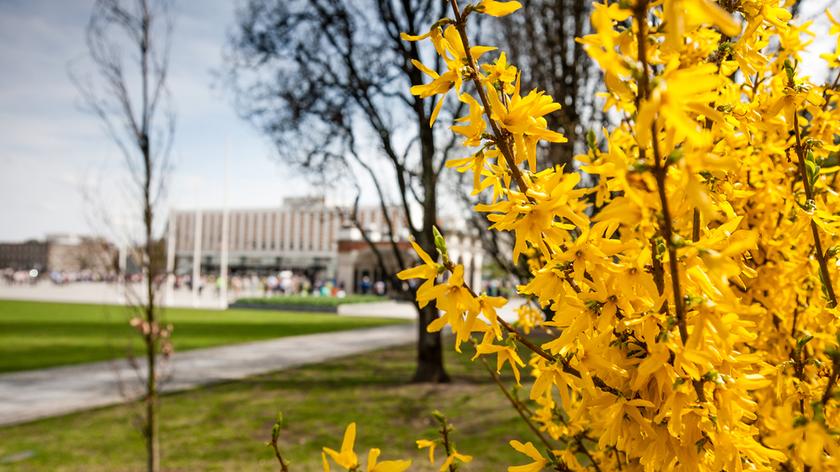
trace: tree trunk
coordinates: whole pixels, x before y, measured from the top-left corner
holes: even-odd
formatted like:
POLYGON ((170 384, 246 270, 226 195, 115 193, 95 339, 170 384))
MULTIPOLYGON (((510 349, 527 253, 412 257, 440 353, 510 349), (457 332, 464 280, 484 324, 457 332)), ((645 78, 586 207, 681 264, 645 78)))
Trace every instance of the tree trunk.
POLYGON ((411 382, 418 383, 448 383, 450 378, 444 369, 441 333, 437 332, 431 333, 427 332, 427 326, 438 317, 438 313, 437 308, 430 304, 420 310, 418 307, 418 332, 417 355, 417 367, 411 382))
POLYGON ((147 454, 147 472, 157 472, 160 468, 159 439, 158 431, 157 410, 156 362, 155 342, 153 339, 147 339, 147 366, 148 370, 146 402, 146 426, 145 434, 147 454))

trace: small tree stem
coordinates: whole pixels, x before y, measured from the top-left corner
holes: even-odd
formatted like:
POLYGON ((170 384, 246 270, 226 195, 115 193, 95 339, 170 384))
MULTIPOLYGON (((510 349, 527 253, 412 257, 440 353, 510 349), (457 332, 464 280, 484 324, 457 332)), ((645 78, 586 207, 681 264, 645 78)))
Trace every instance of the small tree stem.
POLYGON ((536 426, 532 421, 524 407, 519 400, 514 397, 503 384, 500 377, 492 368, 483 357, 479 357, 481 361, 493 380, 521 417, 532 431, 546 447, 549 450, 553 450, 555 446, 552 445, 548 439, 536 426))
MULTIPOLYGON (((441 426, 440 433, 442 437, 443 445, 446 453, 448 457, 452 455, 452 447, 449 439, 448 430, 448 424, 445 418, 442 418, 440 421, 441 426)), ((449 472, 456 472, 457 467, 454 462, 450 463, 448 468, 449 472)))

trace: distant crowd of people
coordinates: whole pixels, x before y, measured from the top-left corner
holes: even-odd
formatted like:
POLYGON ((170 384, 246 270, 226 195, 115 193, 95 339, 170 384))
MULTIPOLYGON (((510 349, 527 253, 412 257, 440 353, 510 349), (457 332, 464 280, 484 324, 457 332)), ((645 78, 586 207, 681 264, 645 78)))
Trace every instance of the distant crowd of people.
MULTIPOLYGON (((332 279, 311 278, 302 273, 289 270, 284 270, 267 274, 249 273, 236 273, 228 277, 228 290, 235 299, 241 296, 264 296, 300 294, 343 297, 348 293, 345 284, 332 279)), ((87 270, 79 271, 57 271, 45 272, 37 269, 21 270, 7 268, 0 270, 0 280, 8 285, 32 285, 44 282, 50 282, 56 285, 63 285, 81 282, 115 282, 123 280, 116 272, 104 274, 87 270)), ((359 280, 354 293, 385 295, 387 291, 387 285, 382 280, 373 280, 366 275, 359 280)), ((213 290, 216 296, 220 296, 223 286, 222 278, 215 274, 202 274, 197 283, 197 291, 202 294, 209 290, 213 290)), ((193 277, 189 273, 174 276, 174 288, 178 290, 193 290, 193 277)), ((144 279, 141 273, 132 273, 124 276, 125 282, 138 283, 144 279)), ((165 284, 165 276, 161 275, 156 278, 156 283, 165 284)))
MULTIPOLYGON (((317 279, 313 281, 306 275, 287 270, 265 274, 235 274, 229 277, 228 289, 233 297, 248 296, 301 295, 335 296, 340 297, 346 296, 347 290, 343 283, 332 280, 317 279)), ((201 276, 197 283, 197 291, 201 294, 208 290, 214 290, 216 295, 220 295, 223 285, 222 278, 214 274, 207 274, 201 276)), ((189 274, 176 276, 174 286, 177 289, 193 290, 193 277, 189 274)), ((384 283, 377 284, 368 282, 366 293, 386 294, 384 283)))
POLYGON ((504 279, 492 279, 484 281, 482 285, 485 293, 490 296, 501 296, 509 298, 515 293, 515 285, 510 279, 506 278, 504 279))
MULTIPOLYGON (((260 296, 288 295, 299 294, 344 297, 347 293, 347 287, 342 283, 335 280, 311 279, 302 273, 285 270, 267 274, 243 273, 230 275, 228 288, 230 295, 236 298, 243 296, 260 296)), ((115 282, 121 279, 115 271, 105 274, 88 270, 78 271, 53 271, 45 273, 36 269, 20 270, 8 268, 0 270, 0 280, 8 285, 32 285, 47 280, 56 285, 64 285, 79 282, 115 282)), ((363 275, 356 283, 353 293, 364 294, 385 295, 389 292, 390 284, 382 280, 375 280, 368 275, 363 275)), ((510 296, 514 291, 514 285, 510 279, 491 279, 482 282, 484 292, 492 296, 510 296)), ((204 274, 198 281, 197 291, 201 294, 208 290, 213 290, 216 296, 220 296, 223 287, 221 277, 214 274, 204 274)), ((193 280, 191 273, 175 276, 174 289, 192 290, 193 280)), ((138 283, 144 279, 139 272, 125 276, 127 282, 138 283)), ((156 281, 163 284, 165 280, 164 276, 160 276, 156 281)), ((407 281, 403 285, 414 285, 413 281, 407 281)))
POLYGON ((45 272, 35 268, 24 270, 8 268, 0 269, 0 278, 6 285, 28 285, 47 280, 57 285, 62 285, 77 282, 113 282, 119 279, 116 272, 104 274, 94 271, 89 270, 73 271, 53 271, 45 272))
MULTIPOLYGON (((255 273, 247 274, 237 274, 230 276, 228 288, 236 298, 244 294, 249 295, 259 294, 266 296, 285 294, 303 294, 338 295, 338 291, 344 292, 344 285, 338 286, 333 282, 316 280, 314 284, 306 276, 286 270, 266 275, 260 275, 255 273)), ((214 274, 207 274, 200 277, 197 282, 197 290, 200 294, 209 289, 220 295, 223 285, 222 278, 214 274)), ((176 289, 184 289, 193 290, 193 278, 190 274, 176 276, 174 285, 176 289)))

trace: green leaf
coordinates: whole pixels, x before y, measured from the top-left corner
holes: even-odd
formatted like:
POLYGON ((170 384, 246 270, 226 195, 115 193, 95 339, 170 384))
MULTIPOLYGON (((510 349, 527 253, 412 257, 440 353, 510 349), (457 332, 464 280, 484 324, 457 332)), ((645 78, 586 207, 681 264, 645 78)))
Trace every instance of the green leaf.
POLYGON ((444 238, 436 226, 432 226, 433 231, 435 247, 444 260, 444 261, 448 260, 448 254, 445 240, 444 238))

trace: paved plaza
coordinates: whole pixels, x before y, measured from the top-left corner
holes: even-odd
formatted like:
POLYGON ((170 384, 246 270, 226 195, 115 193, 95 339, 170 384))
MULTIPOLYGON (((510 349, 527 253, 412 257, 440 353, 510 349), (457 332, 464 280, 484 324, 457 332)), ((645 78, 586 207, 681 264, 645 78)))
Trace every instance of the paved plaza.
MULTIPOLYGON (((12 285, 0 283, 0 299, 10 299, 40 301, 103 304, 124 304, 128 293, 133 297, 144 299, 144 290, 141 284, 137 283, 126 286, 121 284, 101 282, 77 282, 61 285, 57 285, 46 280, 35 284, 20 284, 12 285)), ((195 296, 189 289, 177 289, 168 294, 163 287, 160 291, 164 305, 174 307, 221 308, 221 300, 213 289, 203 290, 201 295, 195 296)), ((235 295, 231 290, 229 294, 229 301, 233 303, 235 295)), ((255 294, 241 292, 240 296, 250 296, 255 294)))

